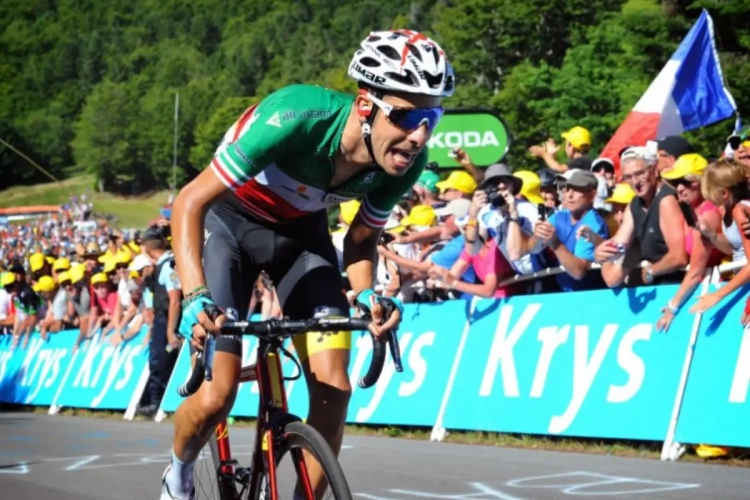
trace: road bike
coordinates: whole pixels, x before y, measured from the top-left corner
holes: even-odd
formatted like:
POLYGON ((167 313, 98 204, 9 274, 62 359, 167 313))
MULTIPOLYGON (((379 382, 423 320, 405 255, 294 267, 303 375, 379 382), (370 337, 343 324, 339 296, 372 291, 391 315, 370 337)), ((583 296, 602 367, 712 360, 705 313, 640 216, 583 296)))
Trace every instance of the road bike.
MULTIPOLYGON (((315 318, 304 320, 275 319, 257 322, 226 322, 218 334, 222 336, 252 335, 258 338, 256 363, 241 368, 240 382, 257 381, 260 395, 255 439, 249 467, 243 467, 232 457, 227 420, 222 421, 211 435, 207 444, 211 457, 210 463, 205 456, 205 447, 195 472, 196 499, 239 500, 290 500, 298 483, 304 500, 315 500, 303 451, 314 458, 322 469, 332 495, 324 497, 339 500, 351 500, 352 496, 341 467, 335 455, 319 432, 288 411, 284 381, 300 379, 302 370, 298 360, 283 347, 284 340, 292 336, 310 332, 345 331, 366 331, 372 319, 362 318, 315 318), (293 361, 297 369, 297 376, 285 377, 282 370, 280 352, 293 361), (287 489, 285 495, 278 495, 282 486, 287 489), (281 463, 286 454, 291 460, 281 463)), ((373 349, 369 369, 358 381, 358 387, 368 388, 376 383, 383 369, 388 344, 396 371, 403 372, 398 342, 395 331, 387 333, 387 343, 381 343, 373 338, 373 349)), ((196 392, 204 380, 211 380, 215 339, 209 334, 203 351, 197 353, 190 377, 177 391, 184 397, 196 392)))

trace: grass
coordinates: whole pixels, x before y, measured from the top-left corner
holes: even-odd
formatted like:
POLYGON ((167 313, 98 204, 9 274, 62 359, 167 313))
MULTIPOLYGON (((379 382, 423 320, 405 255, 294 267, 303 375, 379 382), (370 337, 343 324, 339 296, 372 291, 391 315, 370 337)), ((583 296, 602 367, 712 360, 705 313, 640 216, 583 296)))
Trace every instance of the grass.
MULTIPOLYGON (((592 454, 598 455, 639 458, 660 460, 662 442, 608 440, 524 435, 469 431, 449 431, 442 442, 473 445, 592 454)), ((344 432, 348 435, 359 435, 427 441, 430 437, 431 428, 356 425, 347 425, 344 432)), ((680 458, 680 462, 709 463, 750 468, 750 450, 737 449, 730 457, 710 460, 699 457, 690 450, 680 458)), ((92 418, 121 420, 124 416, 122 412, 68 408, 60 410, 62 415, 92 418)), ((232 427, 250 428, 256 426, 256 420, 247 418, 235 418, 232 427)), ((49 409, 38 407, 12 407, 17 410, 45 414, 49 409)), ((142 417, 136 416, 134 421, 147 421, 142 417)), ((172 420, 172 414, 165 419, 166 423, 172 420)))
POLYGON ((117 220, 115 225, 124 228, 145 228, 148 222, 158 216, 160 207, 166 203, 170 194, 166 191, 160 191, 148 195, 129 197, 119 196, 109 193, 93 192, 94 180, 92 176, 79 176, 57 183, 38 184, 33 186, 15 186, 0 192, 0 208, 16 206, 61 204, 67 201, 71 195, 79 195, 89 190, 88 194, 93 196, 94 209, 96 213, 113 215, 117 220))

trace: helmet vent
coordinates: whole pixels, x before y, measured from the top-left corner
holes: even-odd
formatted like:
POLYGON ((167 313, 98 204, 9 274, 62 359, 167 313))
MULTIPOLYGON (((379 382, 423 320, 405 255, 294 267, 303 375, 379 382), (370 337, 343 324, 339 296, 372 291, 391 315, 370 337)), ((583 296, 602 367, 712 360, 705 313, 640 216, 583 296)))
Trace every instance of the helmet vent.
POLYGON ((400 61, 402 56, 392 47, 388 45, 381 45, 377 47, 380 52, 387 57, 393 60, 400 61))

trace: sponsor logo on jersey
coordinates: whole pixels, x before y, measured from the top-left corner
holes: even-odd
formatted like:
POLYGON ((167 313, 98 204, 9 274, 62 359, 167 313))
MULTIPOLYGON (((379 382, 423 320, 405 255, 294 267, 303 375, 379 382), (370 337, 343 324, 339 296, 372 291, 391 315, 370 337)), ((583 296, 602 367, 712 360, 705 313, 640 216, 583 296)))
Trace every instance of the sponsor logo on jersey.
POLYGON ((362 182, 368 184, 368 183, 372 183, 374 181, 377 174, 377 172, 369 172, 362 180, 362 182))
POLYGON ((281 128, 280 117, 278 112, 275 112, 265 123, 268 125, 274 126, 278 128, 281 128))
POLYGON ((304 192, 308 189, 304 185, 300 185, 295 187, 291 186, 281 185, 282 188, 288 191, 296 194, 302 198, 306 200, 310 200, 310 197, 304 192))
POLYGON ((287 111, 289 112, 285 112, 282 116, 282 120, 286 121, 294 119, 296 116, 296 115, 295 111, 287 111))
POLYGON ((366 79, 376 84, 385 84, 386 80, 384 77, 378 76, 373 73, 360 65, 359 63, 355 62, 354 67, 355 71, 362 75, 366 79))
POLYGON ((250 164, 252 163, 250 158, 245 154, 239 146, 239 144, 235 142, 232 147, 233 147, 234 151, 246 164, 250 164))
POLYGON ((328 203, 337 204, 349 201, 355 198, 351 196, 345 196, 328 193, 323 196, 322 200, 324 203, 328 203))
POLYGON ((331 116, 332 112, 327 110, 305 110, 300 113, 300 117, 304 119, 310 119, 327 118, 331 116))

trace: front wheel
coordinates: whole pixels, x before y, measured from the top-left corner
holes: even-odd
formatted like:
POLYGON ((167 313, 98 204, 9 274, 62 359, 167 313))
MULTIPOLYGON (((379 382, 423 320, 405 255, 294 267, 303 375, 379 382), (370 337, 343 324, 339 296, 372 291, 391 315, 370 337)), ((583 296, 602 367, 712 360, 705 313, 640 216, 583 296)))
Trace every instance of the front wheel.
MULTIPOLYGON (((285 425, 282 437, 274 452, 276 459, 276 483, 277 494, 275 498, 279 500, 294 500, 295 487, 299 487, 299 498, 306 500, 353 500, 342 469, 332 450, 319 432, 307 424, 300 422, 292 422, 285 425), (315 461, 326 479, 326 487, 317 498, 312 493, 310 486, 308 471, 315 461)), ((265 463, 265 469, 261 478, 260 487, 255 493, 253 500, 270 500, 275 497, 271 495, 268 463, 265 463)))

